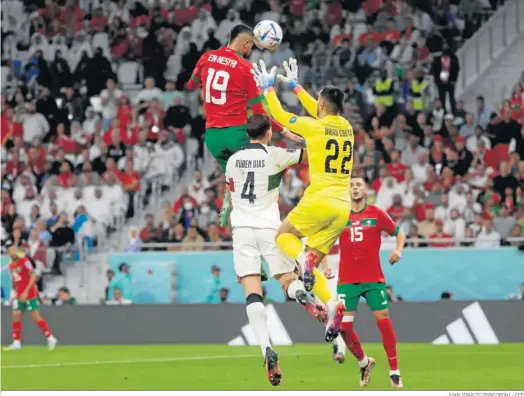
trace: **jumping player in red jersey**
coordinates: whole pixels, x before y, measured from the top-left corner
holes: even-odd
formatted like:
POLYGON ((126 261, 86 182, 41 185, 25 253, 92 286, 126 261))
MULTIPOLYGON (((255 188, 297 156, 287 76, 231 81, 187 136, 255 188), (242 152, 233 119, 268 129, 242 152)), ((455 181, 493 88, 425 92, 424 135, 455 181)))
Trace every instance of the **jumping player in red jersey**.
MULTIPOLYGON (((244 25, 237 25, 231 31, 229 44, 222 48, 205 52, 198 61, 187 85, 188 89, 202 88, 204 110, 206 121, 205 143, 209 151, 224 171, 229 157, 250 142, 246 127, 248 116, 248 105, 254 114, 267 114, 261 102, 264 97, 252 73, 253 65, 247 60, 254 44, 254 35, 252 29, 244 25)), ((228 194, 224 194, 224 201, 220 214, 220 225, 225 227, 230 211, 230 204, 228 194)), ((281 132, 287 138, 297 141, 303 140, 271 119, 273 131, 281 132)))
POLYGON ((379 253, 381 245, 381 232, 396 236, 396 247, 390 256, 389 263, 394 264, 400 260, 405 240, 405 235, 395 224, 385 211, 374 205, 366 204, 367 186, 362 178, 356 177, 351 179, 350 186, 351 190, 352 210, 346 227, 340 236, 340 253, 339 276, 337 288, 338 295, 344 300, 346 308, 341 329, 341 335, 350 352, 357 358, 360 368, 360 386, 367 386, 370 379, 371 372, 376 362, 374 358, 366 356, 363 350, 358 336, 353 327, 353 323, 360 297, 364 297, 373 314, 381 334, 390 369, 390 381, 393 388, 403 388, 399 368, 396 347, 396 336, 389 317, 385 278, 381 268, 379 253))
POLYGON ((13 330, 13 343, 3 350, 21 350, 22 315, 26 311, 30 312, 31 317, 41 331, 47 339, 48 349, 53 350, 57 344, 57 340, 52 334, 45 319, 42 318, 39 311, 38 291, 35 284, 38 278, 31 261, 25 256, 19 256, 17 247, 12 241, 8 241, 6 244, 8 254, 12 260, 8 267, 12 276, 13 286, 16 293, 16 297, 13 302, 13 320, 12 324, 13 330))

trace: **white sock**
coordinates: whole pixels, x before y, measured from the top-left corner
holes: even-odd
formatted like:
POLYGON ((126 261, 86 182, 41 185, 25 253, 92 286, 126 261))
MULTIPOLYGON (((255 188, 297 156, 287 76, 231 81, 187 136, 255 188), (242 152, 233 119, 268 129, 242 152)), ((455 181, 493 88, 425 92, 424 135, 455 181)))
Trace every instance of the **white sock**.
POLYGON ((329 314, 329 312, 333 312, 337 309, 338 305, 338 302, 332 299, 326 303, 326 306, 329 314))
POLYGON ((18 345, 16 346, 21 345, 21 341, 19 340, 13 340, 13 345, 18 345))
POLYGON ((337 347, 337 352, 343 354, 345 357, 346 351, 346 345, 341 335, 339 334, 335 340, 334 342, 336 343, 337 347))
POLYGON ((265 352, 267 347, 271 347, 267 325, 266 311, 264 306, 262 302, 254 302, 250 303, 246 306, 246 310, 249 322, 260 345, 262 351, 262 355, 265 356, 265 352))
POLYGON ((396 375, 400 376, 400 370, 396 369, 398 370, 390 370, 389 373, 390 377, 392 375, 396 375))
POLYGON ((299 289, 300 290, 306 291, 305 290, 303 282, 297 279, 295 280, 289 284, 287 291, 287 294, 290 298, 295 299, 296 299, 296 293, 299 289))
POLYGON ((362 368, 366 367, 369 363, 369 361, 367 355, 365 355, 363 359, 358 362, 358 363, 360 367, 361 368, 362 368))
POLYGON ((306 258, 306 253, 304 252, 302 252, 298 255, 297 260, 297 261, 301 267, 302 270, 304 267, 305 262, 306 258))

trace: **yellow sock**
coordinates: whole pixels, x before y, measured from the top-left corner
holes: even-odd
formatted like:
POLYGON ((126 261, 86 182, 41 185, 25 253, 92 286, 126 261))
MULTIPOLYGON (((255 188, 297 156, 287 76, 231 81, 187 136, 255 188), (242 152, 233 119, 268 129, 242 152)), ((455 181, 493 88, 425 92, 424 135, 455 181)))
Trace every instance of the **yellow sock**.
POLYGON ((329 286, 329 281, 321 271, 316 268, 314 270, 315 280, 315 284, 313 288, 313 292, 318 296, 321 301, 325 304, 332 299, 332 295, 329 286))
POLYGON ((276 242, 280 249, 288 256, 296 260, 298 258, 299 254, 303 252, 303 248, 301 240, 296 236, 290 233, 285 233, 278 236, 276 242))
MULTIPOLYGON (((285 233, 278 236, 276 242, 280 249, 288 256, 296 260, 301 253, 303 253, 303 248, 301 240, 293 234, 285 233)), ((333 298, 329 288, 329 281, 322 272, 315 268, 314 272, 315 278, 315 284, 313 291, 320 299, 324 303, 326 303, 333 298)))

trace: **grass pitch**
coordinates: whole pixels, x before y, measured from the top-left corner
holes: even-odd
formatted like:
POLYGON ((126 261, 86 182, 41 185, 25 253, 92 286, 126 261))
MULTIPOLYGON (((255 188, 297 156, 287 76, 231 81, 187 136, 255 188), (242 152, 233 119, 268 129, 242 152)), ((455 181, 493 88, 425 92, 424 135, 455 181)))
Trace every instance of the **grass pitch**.
MULTIPOLYGON (((267 380, 259 347, 231 347, 220 345, 152 345, 130 346, 59 346, 52 353, 43 347, 24 347, 22 351, 2 352, 1 368, 2 390, 265 390, 274 389, 267 380)), ((401 372, 406 390, 464 390, 477 389, 524 390, 524 344, 481 345, 461 346, 437 346, 422 344, 402 344, 398 347, 401 372)), ((345 364, 339 365, 331 360, 331 346, 326 344, 298 345, 276 348, 280 354, 283 383, 278 389, 287 390, 344 390, 359 389, 357 364, 348 352, 345 364)), ((367 354, 376 358, 377 362, 368 390, 390 390, 387 361, 381 344, 365 344, 364 348, 367 354)))

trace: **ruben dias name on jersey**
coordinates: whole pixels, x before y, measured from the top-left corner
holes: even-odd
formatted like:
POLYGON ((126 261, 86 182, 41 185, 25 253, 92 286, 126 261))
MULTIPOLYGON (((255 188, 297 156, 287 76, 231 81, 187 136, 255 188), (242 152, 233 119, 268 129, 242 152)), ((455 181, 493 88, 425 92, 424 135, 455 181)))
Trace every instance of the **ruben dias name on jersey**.
POLYGON ((242 160, 238 159, 240 160, 236 160, 235 167, 238 168, 264 168, 265 166, 265 160, 242 160))
POLYGON ((232 199, 232 205, 231 222, 233 227, 267 228, 276 229, 280 226, 280 214, 278 206, 279 188, 281 179, 286 168, 299 163, 302 157, 302 150, 285 149, 256 143, 250 143, 229 158, 226 169, 226 177, 228 181, 232 199))

